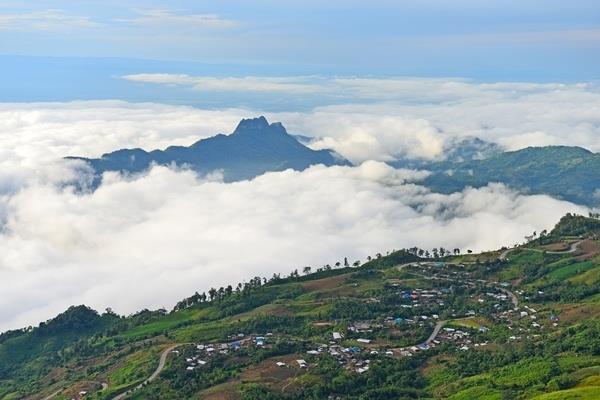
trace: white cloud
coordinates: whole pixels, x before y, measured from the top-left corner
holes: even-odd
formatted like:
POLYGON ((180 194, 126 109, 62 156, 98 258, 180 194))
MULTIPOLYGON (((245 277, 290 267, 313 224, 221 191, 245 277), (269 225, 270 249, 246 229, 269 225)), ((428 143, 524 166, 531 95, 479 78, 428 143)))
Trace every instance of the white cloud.
POLYGON ((355 163, 367 160, 392 161, 402 157, 431 159, 441 157, 446 138, 430 123, 424 119, 406 118, 389 114, 385 115, 377 115, 373 113, 362 112, 357 109, 352 113, 316 110, 307 116, 302 118, 303 131, 317 135, 321 132, 324 136, 311 143, 311 147, 317 149, 333 149, 355 163))
POLYGON ((0 14, 0 31, 27 31, 31 30, 52 31, 60 31, 78 29, 86 29, 99 27, 103 25, 93 20, 89 17, 69 14, 61 10, 49 9, 49 10, 29 12, 28 13, 0 14))
POLYGON ((131 19, 122 19, 118 21, 135 25, 159 27, 169 27, 179 29, 221 29, 234 27, 238 25, 236 21, 223 18, 216 14, 174 14, 171 10, 165 9, 157 9, 141 10, 137 9, 138 16, 131 19))
POLYGON ((359 167, 315 167, 303 172, 270 173, 250 181, 228 184, 198 181, 193 173, 156 167, 144 176, 129 181, 110 173, 100 188, 92 194, 80 195, 48 185, 31 186, 11 196, 5 206, 8 210, 8 220, 0 239, 0 327, 5 328, 28 324, 51 316, 72 304, 86 303, 97 308, 110 306, 121 312, 131 312, 143 307, 171 306, 179 299, 195 291, 239 281, 255 275, 269 276, 274 272, 286 272, 307 265, 317 266, 334 262, 345 256, 364 260, 368 254, 405 246, 492 249, 517 241, 532 231, 550 227, 567 211, 586 211, 579 207, 543 196, 520 196, 498 185, 449 195, 433 194, 410 181, 422 178, 422 173, 395 170, 382 163, 368 162, 359 167))
POLYGON ((312 145, 316 148, 330 147, 355 162, 373 159, 387 160, 405 157, 442 158, 444 146, 459 137, 474 136, 497 143, 509 151, 531 146, 560 145, 582 146, 596 152, 600 151, 600 92, 598 85, 584 83, 537 83, 515 82, 479 83, 457 79, 379 78, 266 77, 222 78, 166 74, 135 74, 125 78, 139 82, 180 86, 205 91, 273 92, 274 96, 290 96, 296 99, 301 93, 308 103, 327 104, 302 113, 269 113, 272 118, 284 121, 290 131, 320 138, 312 145))
POLYGON ((306 83, 306 78, 299 77, 287 78, 265 77, 248 76, 246 77, 225 77, 221 78, 215 77, 192 76, 184 74, 177 74, 154 73, 150 74, 136 74, 123 76, 124 79, 137 82, 160 84, 175 86, 182 86, 189 87, 194 90, 205 91, 227 91, 250 92, 284 92, 292 94, 311 93, 317 93, 322 91, 321 87, 315 84, 310 83, 306 83))
POLYGON ((600 148, 600 89, 592 84, 476 83, 460 81, 422 79, 382 80, 343 80, 341 91, 347 90, 359 99, 372 99, 358 104, 342 104, 320 107, 311 111, 310 118, 294 114, 285 115, 292 129, 305 129, 303 133, 324 138, 318 145, 331 145, 338 151, 357 161, 367 159, 386 159, 380 157, 415 157, 434 158, 442 156, 442 146, 457 137, 474 136, 496 143, 509 150, 515 150, 530 146, 561 145, 580 146, 598 152, 600 148), (343 129, 345 120, 353 120, 353 129, 343 129), (361 138, 362 146, 351 144, 357 137, 361 138))

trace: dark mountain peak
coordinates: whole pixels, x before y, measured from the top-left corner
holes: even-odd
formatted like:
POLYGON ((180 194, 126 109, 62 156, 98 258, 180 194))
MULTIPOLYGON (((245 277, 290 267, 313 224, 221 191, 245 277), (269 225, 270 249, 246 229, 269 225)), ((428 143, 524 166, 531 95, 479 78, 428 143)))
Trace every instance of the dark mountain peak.
POLYGON ((226 182, 250 179, 269 171, 280 171, 290 168, 301 171, 312 165, 321 164, 328 166, 337 165, 351 165, 348 161, 327 150, 314 150, 306 147, 289 134, 280 122, 269 123, 263 115, 257 118, 243 119, 231 135, 218 135, 201 140, 188 147, 184 146, 171 146, 164 150, 155 150, 148 152, 141 149, 125 149, 106 154, 99 159, 71 158, 85 160, 96 172, 95 185, 99 184, 104 171, 118 171, 132 173, 145 171, 154 164, 184 166, 203 174, 218 170, 222 171, 226 182))
POLYGON ((232 135, 263 135, 267 134, 278 135, 287 135, 287 131, 281 122, 275 122, 270 124, 264 116, 260 116, 260 117, 248 119, 242 119, 236 128, 232 135))
POLYGON ((241 120, 233 133, 238 134, 248 132, 252 132, 268 130, 271 126, 267 120, 264 116, 261 116, 256 118, 243 119, 241 120))

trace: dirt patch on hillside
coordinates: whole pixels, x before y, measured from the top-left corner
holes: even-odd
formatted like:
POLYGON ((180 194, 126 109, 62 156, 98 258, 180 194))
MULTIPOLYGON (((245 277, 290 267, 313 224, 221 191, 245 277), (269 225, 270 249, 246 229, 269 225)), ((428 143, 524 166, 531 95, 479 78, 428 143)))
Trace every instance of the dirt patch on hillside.
POLYGON ((330 327, 335 326, 335 323, 331 321, 317 321, 312 323, 312 325, 316 327, 330 327))
POLYGON ((250 311, 235 315, 228 318, 228 319, 233 321, 245 319, 259 315, 286 316, 293 316, 293 313, 283 305, 269 304, 268 305, 262 306, 250 311))
POLYGON ((301 283, 302 288, 307 291, 317 291, 322 290, 333 289, 341 286, 352 273, 345 274, 326 278, 305 282, 301 283))
POLYGON ((549 251, 553 252, 566 251, 570 249, 570 243, 566 242, 555 242, 557 243, 553 243, 546 245, 540 246, 540 250, 549 251))
POLYGON ((600 247, 596 241, 588 240, 584 240, 578 245, 579 249, 583 254, 576 257, 576 261, 584 261, 596 256, 596 255, 600 254, 600 247))
POLYGON ((201 393, 198 399, 209 400, 240 400, 241 396, 238 391, 237 384, 231 383, 226 383, 211 388, 201 393))
POLYGON ((296 354, 274 357, 267 359, 255 366, 249 368, 242 372, 239 379, 242 383, 255 382, 259 382, 275 392, 282 392, 294 385, 294 382, 297 377, 305 373, 308 369, 301 369, 296 362, 296 360, 306 358, 302 355, 296 354), (284 362, 286 366, 278 366, 276 362, 284 362))
POLYGON ((559 315, 560 322, 568 324, 577 322, 586 319, 588 319, 600 314, 600 305, 596 304, 569 304, 561 307, 559 315))

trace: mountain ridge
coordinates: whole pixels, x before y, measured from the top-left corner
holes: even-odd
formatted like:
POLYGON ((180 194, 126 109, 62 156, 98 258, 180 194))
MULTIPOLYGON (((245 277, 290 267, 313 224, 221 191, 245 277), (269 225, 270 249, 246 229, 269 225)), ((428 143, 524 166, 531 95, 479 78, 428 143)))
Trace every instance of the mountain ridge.
POLYGON ((544 146, 540 147, 529 147, 518 150, 499 153, 483 159, 475 159, 458 162, 443 161, 426 164, 422 166, 433 173, 421 183, 431 189, 443 193, 451 193, 469 187, 482 187, 491 182, 499 182, 523 193, 532 194, 547 194, 559 199, 589 206, 597 206, 600 201, 598 194, 600 187, 600 155, 582 147, 572 146, 544 146))
MULTIPOLYGON (((584 148, 573 146, 551 146, 533 147, 503 152, 498 145, 473 137, 453 140, 445 149, 446 160, 402 159, 388 162, 392 167, 427 170, 432 173, 419 183, 435 192, 449 194, 470 187, 478 188, 495 182, 502 183, 513 189, 525 194, 544 194, 585 206, 599 206, 600 199, 600 155, 584 148)), ((98 187, 105 171, 116 171, 135 174, 145 171, 154 164, 189 168, 202 175, 221 170, 225 183, 250 179, 268 172, 281 171, 291 168, 300 171, 317 164, 328 166, 342 165, 351 166, 351 162, 332 150, 313 150, 307 146, 310 138, 297 135, 290 135, 280 122, 269 123, 263 115, 256 118, 242 119, 230 135, 220 134, 199 140, 188 146, 169 146, 163 150, 121 149, 104 154, 99 158, 65 157, 69 159, 85 161, 94 171, 93 187, 98 187)))
POLYGON ((167 165, 175 165, 189 168, 201 174, 206 174, 218 170, 222 171, 226 182, 250 179, 267 172, 289 169, 303 170, 312 165, 321 164, 328 166, 339 165, 351 165, 351 163, 330 150, 314 150, 305 146, 288 133, 280 122, 269 123, 263 115, 257 118, 243 119, 230 135, 220 134, 197 141, 189 146, 170 146, 163 150, 146 151, 140 148, 122 149, 103 154, 100 158, 66 157, 72 160, 81 160, 87 163, 95 170, 97 184, 103 172, 114 171, 137 173, 148 169, 152 164, 167 165))

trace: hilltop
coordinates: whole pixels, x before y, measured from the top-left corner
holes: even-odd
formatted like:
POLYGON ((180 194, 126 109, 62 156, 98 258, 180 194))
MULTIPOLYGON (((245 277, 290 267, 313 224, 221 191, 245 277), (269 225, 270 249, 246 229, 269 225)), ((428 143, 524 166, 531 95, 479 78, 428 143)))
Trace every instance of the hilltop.
POLYGON ((195 294, 179 302, 173 310, 141 311, 125 318, 108 310, 101 314, 82 305, 36 327, 0 334, 0 399, 66 399, 77 398, 100 399, 312 399, 335 398, 354 399, 427 398, 472 399, 555 399, 596 398, 600 390, 600 252, 599 219, 567 214, 551 232, 539 232, 527 245, 480 254, 457 250, 435 249, 435 258, 421 258, 422 249, 414 248, 373 255, 364 264, 345 262, 264 278, 256 277, 247 282, 195 294))
POLYGON ((421 168, 432 171, 432 174, 421 183, 436 192, 449 193, 459 191, 467 187, 482 187, 491 182, 500 182, 523 193, 536 194, 547 194, 559 199, 589 206, 599 205, 598 189, 600 185, 600 155, 579 147, 557 146, 531 147, 516 151, 487 153, 486 158, 479 159, 475 158, 460 160, 454 158, 447 161, 420 164, 421 168))

